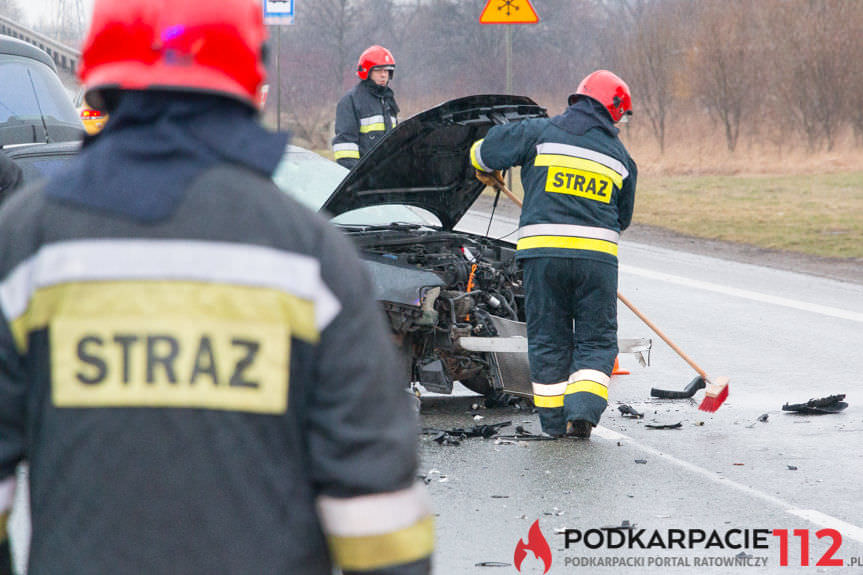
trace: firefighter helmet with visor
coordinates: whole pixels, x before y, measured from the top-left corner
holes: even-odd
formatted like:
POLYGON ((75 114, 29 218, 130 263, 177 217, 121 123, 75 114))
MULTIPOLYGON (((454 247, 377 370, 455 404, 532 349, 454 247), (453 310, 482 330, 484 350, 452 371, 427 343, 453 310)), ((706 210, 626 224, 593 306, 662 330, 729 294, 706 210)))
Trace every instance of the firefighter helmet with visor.
POLYGON ((395 61, 391 52, 387 49, 378 45, 373 45, 365 50, 359 57, 357 68, 357 76, 362 80, 367 80, 372 69, 377 68, 388 70, 391 80, 395 69, 395 61))

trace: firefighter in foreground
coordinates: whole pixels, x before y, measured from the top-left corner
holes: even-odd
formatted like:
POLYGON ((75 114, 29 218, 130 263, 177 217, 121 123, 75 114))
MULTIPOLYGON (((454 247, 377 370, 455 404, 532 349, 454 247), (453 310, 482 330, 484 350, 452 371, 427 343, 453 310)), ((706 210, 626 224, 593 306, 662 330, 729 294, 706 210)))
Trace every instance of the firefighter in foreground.
POLYGON ((607 405, 608 386, 617 352, 618 237, 631 222, 636 184, 636 165, 619 139, 616 124, 632 113, 630 89, 617 75, 601 69, 587 76, 569 98, 569 105, 563 115, 495 126, 471 148, 471 160, 480 179, 491 186, 491 173, 519 164, 525 196, 520 221, 516 257, 523 265, 531 384, 543 431, 551 436, 571 435, 587 439, 607 405))
POLYGON ((353 168, 358 162, 382 137, 396 126, 399 108, 395 100, 393 91, 389 85, 395 71, 395 61, 390 51, 381 46, 375 45, 365 50, 359 58, 356 74, 361 81, 341 99, 337 106, 335 126, 335 136, 332 142, 335 161, 349 169, 353 168))
POLYGON ((416 412, 395 371, 396 359, 369 281, 354 248, 337 230, 277 189, 270 177, 285 148, 286 138, 264 130, 257 121, 254 99, 266 73, 262 56, 266 32, 257 0, 125 0, 97 0, 79 74, 89 100, 112 115, 102 134, 88 141, 68 171, 45 184, 16 191, 0 214, 0 512, 7 516, 13 496, 16 464, 28 459, 32 520, 30 574, 331 574, 336 566, 345 573, 428 574, 434 531, 423 487, 416 484, 416 412))

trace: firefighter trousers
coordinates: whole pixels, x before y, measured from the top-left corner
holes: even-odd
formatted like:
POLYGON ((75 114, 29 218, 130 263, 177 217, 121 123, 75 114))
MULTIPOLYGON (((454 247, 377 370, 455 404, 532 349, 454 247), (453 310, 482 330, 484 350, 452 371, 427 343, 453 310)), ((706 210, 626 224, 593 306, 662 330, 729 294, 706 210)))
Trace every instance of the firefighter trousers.
POLYGON ((585 420, 596 426, 607 405, 609 380, 618 351, 617 338, 617 302, 618 264, 586 259, 558 257, 523 258, 529 362, 534 398, 544 433, 557 436, 565 433, 567 421, 585 420))

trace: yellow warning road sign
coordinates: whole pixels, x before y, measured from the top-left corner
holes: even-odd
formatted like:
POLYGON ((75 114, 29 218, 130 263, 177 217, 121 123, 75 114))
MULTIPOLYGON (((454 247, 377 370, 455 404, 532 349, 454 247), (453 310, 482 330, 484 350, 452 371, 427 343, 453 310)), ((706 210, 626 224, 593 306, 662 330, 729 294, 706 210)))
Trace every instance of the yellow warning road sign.
POLYGON ((539 19, 537 14, 529 0, 487 0, 486 6, 481 14, 480 19, 480 24, 525 24, 538 23, 539 19))

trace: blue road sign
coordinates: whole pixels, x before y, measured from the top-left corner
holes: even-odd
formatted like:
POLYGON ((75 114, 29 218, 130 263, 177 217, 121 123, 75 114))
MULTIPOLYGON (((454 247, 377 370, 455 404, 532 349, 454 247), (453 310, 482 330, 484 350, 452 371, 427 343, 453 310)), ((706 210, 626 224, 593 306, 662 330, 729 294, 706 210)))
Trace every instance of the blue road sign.
POLYGON ((293 24, 294 14, 294 0, 264 0, 263 3, 265 25, 288 25, 293 24))

